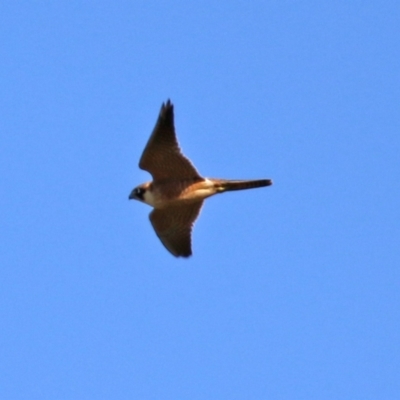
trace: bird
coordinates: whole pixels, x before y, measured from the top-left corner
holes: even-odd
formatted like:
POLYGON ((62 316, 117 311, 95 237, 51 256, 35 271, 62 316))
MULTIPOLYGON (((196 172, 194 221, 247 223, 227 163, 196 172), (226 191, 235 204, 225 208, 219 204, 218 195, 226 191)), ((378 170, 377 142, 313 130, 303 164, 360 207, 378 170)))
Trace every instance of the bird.
POLYGON ((139 185, 130 192, 129 199, 133 199, 152 206, 153 210, 149 213, 149 218, 155 232, 162 243, 169 252, 176 257, 186 258, 192 255, 192 246, 191 239, 192 229, 203 205, 205 199, 211 196, 229 191, 249 189, 263 187, 272 185, 272 179, 240 180, 234 180, 207 178, 202 177, 188 158, 183 155, 176 136, 174 122, 174 107, 169 98, 161 107, 156 124, 140 158, 139 168, 150 173, 154 180, 139 185))

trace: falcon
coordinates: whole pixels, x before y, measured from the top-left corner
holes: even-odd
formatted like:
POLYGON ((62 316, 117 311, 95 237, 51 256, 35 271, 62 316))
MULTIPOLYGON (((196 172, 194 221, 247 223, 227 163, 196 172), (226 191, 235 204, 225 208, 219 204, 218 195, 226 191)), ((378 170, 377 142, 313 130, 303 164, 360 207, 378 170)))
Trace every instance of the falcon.
POLYGON ((199 214, 205 199, 211 196, 228 191, 240 190, 263 187, 272 185, 272 179, 244 180, 233 180, 206 178, 202 177, 188 158, 182 154, 176 137, 174 125, 174 112, 173 105, 170 100, 162 104, 158 119, 154 129, 142 154, 138 167, 147 171, 152 175, 153 181, 141 184, 131 191, 129 198, 145 203, 154 208, 148 216, 156 234, 168 251, 177 257, 188 257, 192 255, 191 240, 192 227, 199 214))

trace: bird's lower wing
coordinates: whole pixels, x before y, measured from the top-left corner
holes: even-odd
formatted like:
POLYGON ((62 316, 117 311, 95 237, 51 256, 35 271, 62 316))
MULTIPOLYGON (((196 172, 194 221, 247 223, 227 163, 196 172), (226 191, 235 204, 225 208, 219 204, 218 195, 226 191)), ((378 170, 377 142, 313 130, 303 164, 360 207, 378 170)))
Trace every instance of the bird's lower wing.
POLYGON ((193 225, 200 212, 203 202, 204 201, 198 201, 200 202, 182 204, 160 209, 154 209, 149 216, 151 223, 157 235, 165 247, 176 257, 188 257, 192 254, 191 245, 191 233, 193 225))

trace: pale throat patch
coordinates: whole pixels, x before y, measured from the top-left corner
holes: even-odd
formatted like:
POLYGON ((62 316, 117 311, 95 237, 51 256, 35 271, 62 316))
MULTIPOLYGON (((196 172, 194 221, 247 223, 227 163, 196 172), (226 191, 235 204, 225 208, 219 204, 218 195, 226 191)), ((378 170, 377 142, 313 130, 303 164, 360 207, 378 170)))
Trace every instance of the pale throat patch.
POLYGON ((153 194, 150 190, 146 190, 144 193, 143 198, 143 200, 145 203, 154 207, 155 204, 154 199, 155 201, 153 194))

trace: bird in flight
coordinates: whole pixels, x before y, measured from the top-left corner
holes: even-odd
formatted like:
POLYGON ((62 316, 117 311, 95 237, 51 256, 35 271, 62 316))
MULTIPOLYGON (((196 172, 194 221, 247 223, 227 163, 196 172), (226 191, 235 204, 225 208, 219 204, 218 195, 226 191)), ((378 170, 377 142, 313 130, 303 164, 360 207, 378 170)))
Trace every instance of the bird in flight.
POLYGON ((131 191, 129 198, 143 202, 153 207, 149 217, 151 223, 157 235, 168 251, 177 257, 188 257, 192 255, 191 242, 191 232, 195 221, 199 214, 205 199, 213 195, 229 191, 256 188, 272 185, 272 180, 268 179, 248 180, 234 180, 203 178, 198 172, 189 159, 182 154, 175 134, 173 105, 169 100, 164 104, 163 102, 155 127, 143 152, 139 164, 140 169, 148 171, 152 175, 153 181, 141 184, 131 191))

